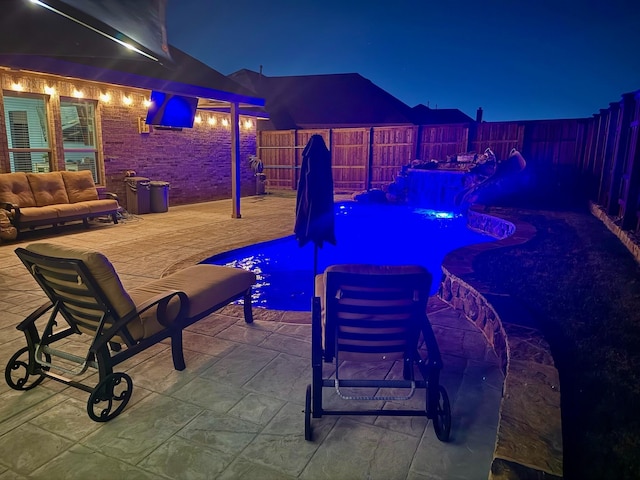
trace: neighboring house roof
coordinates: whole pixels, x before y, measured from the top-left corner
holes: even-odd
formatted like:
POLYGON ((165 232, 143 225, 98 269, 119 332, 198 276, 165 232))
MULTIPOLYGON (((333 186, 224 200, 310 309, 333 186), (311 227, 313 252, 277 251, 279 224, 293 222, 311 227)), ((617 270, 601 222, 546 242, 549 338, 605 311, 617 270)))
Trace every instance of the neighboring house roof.
POLYGON ((261 129, 329 128, 412 124, 411 108, 367 79, 356 73, 295 76, 269 77, 254 71, 243 69, 229 75, 231 79, 254 91, 257 96, 267 99, 265 108, 271 118, 267 125, 262 125, 261 129))
POLYGON ((264 100, 242 86, 208 66, 169 44, 169 52, 173 61, 156 62, 128 50, 109 39, 58 14, 23 1, 3 2, 0 23, 0 66, 22 69, 114 84, 192 96, 212 100, 210 106, 215 107, 215 101, 238 103, 245 106, 264 106, 264 100))
POLYGON ((458 109, 432 109, 422 104, 418 104, 412 108, 412 114, 414 122, 419 125, 446 124, 471 123, 475 121, 473 119, 458 109))

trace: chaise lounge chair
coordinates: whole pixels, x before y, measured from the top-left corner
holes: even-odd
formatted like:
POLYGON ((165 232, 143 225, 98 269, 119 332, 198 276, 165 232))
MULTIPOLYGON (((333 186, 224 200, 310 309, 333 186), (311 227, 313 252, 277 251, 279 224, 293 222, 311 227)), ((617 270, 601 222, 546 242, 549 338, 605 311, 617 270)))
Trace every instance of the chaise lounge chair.
POLYGON ((325 415, 360 415, 425 416, 432 420, 437 439, 449 441, 451 425, 451 414, 447 392, 439 382, 439 375, 442 365, 439 349, 426 314, 426 308, 432 277, 426 269, 416 266, 330 265, 323 275, 316 276, 316 296, 313 301, 312 324, 312 383, 307 387, 305 409, 305 439, 312 440, 311 418, 319 418, 325 415), (355 401, 360 407, 363 401, 376 401, 383 406, 376 409, 324 409, 322 388, 332 388, 344 401, 355 401), (343 376, 343 371, 361 370, 353 365, 371 365, 386 365, 384 378, 358 378, 354 375, 343 376), (420 389, 425 390, 424 408, 419 409, 405 403, 420 389), (333 363, 334 370, 331 378, 323 378, 323 363, 333 363), (392 408, 385 408, 385 402, 402 402, 392 408), (415 369, 421 374, 422 380, 415 380, 415 369), (425 346, 419 349, 421 335, 425 346))
POLYGON ((49 378, 83 390, 90 394, 87 406, 88 417, 99 422, 108 421, 121 413, 131 397, 133 383, 129 375, 113 370, 118 364, 166 338, 170 338, 174 368, 182 371, 185 367, 182 346, 183 329, 237 299, 243 297, 245 322, 253 322, 251 307, 251 288, 257 279, 252 272, 237 268, 208 265, 195 265, 128 291, 124 289, 114 268, 105 256, 98 252, 45 243, 35 243, 23 248, 16 249, 16 253, 50 300, 38 308, 16 327, 25 334, 27 345, 13 355, 5 370, 5 378, 9 386, 18 390, 29 390, 49 378), (79 355, 63 348, 72 335, 88 335, 90 339, 86 353, 79 355), (83 383, 88 369, 97 369, 99 376, 96 386, 83 383), (41 318, 47 321, 40 330, 36 324, 41 318))

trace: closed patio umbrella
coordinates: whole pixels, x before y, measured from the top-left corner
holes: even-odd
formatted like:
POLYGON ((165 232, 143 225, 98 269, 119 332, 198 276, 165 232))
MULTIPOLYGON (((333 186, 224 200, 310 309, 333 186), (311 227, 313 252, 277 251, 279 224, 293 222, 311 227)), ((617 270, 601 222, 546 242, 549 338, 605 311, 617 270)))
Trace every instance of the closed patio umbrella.
POLYGON ((300 181, 298 185, 296 207, 296 218, 294 230, 295 236, 300 246, 304 246, 310 241, 314 243, 314 265, 313 269, 314 279, 317 272, 317 248, 322 247, 325 241, 335 246, 333 184, 331 166, 331 156, 321 135, 316 134, 311 136, 303 151, 303 156, 300 181))
MULTIPOLYGON (((304 149, 300 181, 298 185, 296 207, 296 220, 294 229, 295 237, 301 247, 311 241, 314 245, 312 293, 314 289, 318 267, 317 263, 318 247, 322 247, 325 241, 336 245, 334 224, 333 183, 331 165, 331 156, 322 136, 313 134, 304 149)), ((313 383, 321 382, 322 360, 322 347, 320 339, 322 335, 321 316, 321 298, 313 294, 311 308, 312 324, 312 350, 311 354, 313 377, 313 383)), ((311 412, 311 387, 309 384, 306 395, 305 412, 311 412)), ((317 396, 314 400, 314 412, 321 412, 321 405, 317 396)), ((311 416, 308 413, 305 417, 305 439, 310 429, 307 425, 311 416)))

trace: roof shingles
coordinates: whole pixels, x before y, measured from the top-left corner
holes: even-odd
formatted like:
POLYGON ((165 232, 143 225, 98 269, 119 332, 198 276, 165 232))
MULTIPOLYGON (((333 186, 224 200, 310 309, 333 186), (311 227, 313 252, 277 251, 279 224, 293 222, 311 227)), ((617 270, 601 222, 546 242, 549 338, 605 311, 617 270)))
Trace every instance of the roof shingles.
POLYGON ((265 129, 328 128, 447 123, 466 123, 474 120, 457 109, 433 110, 420 104, 413 109, 367 79, 356 73, 270 77, 254 71, 243 69, 229 75, 233 80, 254 91, 256 95, 266 99, 265 108, 270 116, 270 121, 260 128, 265 129))

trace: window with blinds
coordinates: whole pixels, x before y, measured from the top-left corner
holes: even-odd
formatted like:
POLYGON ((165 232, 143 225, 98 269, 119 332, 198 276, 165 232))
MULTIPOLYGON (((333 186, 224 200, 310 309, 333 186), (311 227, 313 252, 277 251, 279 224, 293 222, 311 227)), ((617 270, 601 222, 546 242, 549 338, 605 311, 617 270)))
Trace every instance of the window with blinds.
MULTIPOLYGON (((4 108, 11 172, 29 172, 42 173, 51 171, 52 147, 49 138, 46 103, 45 96, 4 91, 4 108)), ((98 156, 96 126, 96 101, 71 98, 60 98, 60 113, 65 169, 69 171, 91 170, 95 183, 99 183, 97 166, 98 156)))
POLYGON ((91 170, 95 183, 98 183, 97 172, 97 160, 95 102, 89 100, 69 99, 61 98, 60 108, 65 165, 67 171, 91 170))
POLYGON ((50 155, 51 151, 48 138, 46 111, 44 97, 21 94, 20 95, 4 92, 4 109, 11 170, 13 172, 48 172, 50 168, 50 155))

